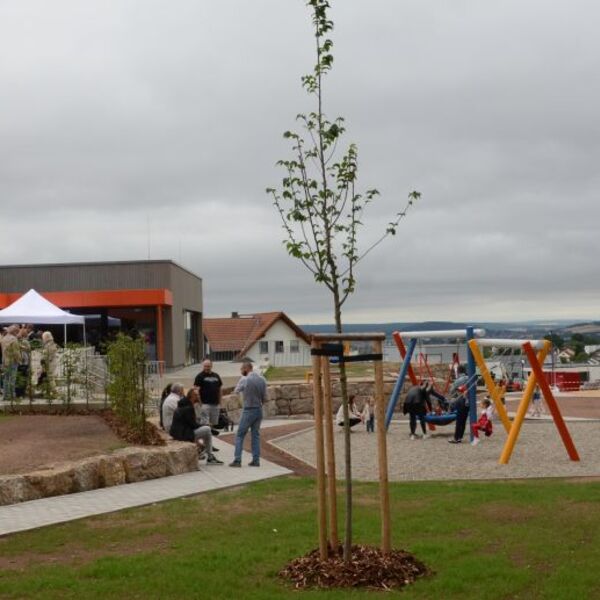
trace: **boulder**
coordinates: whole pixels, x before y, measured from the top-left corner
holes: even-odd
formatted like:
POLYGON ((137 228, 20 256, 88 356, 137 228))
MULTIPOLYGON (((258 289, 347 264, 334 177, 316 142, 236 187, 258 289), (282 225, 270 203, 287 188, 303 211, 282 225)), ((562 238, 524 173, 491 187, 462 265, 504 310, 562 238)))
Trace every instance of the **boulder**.
POLYGON ((100 457, 98 463, 99 487, 109 487, 126 483, 126 474, 122 458, 114 455, 105 455, 100 457))
POLYGON ((300 398, 300 386, 295 384, 290 385, 282 386, 282 398, 285 399, 291 399, 291 400, 300 398))
POLYGON ((24 475, 25 481, 37 492, 36 497, 40 498, 68 494, 74 491, 75 468, 72 463, 44 470, 32 472, 24 475))
POLYGON ((312 398, 298 398, 291 401, 291 410, 293 415, 302 414, 313 414, 313 402, 312 398))
POLYGON ((131 483, 164 477, 168 474, 167 463, 167 454, 157 449, 135 448, 126 448, 117 451, 115 455, 119 456, 122 460, 125 473, 126 482, 131 483))
POLYGON ((198 470, 198 457, 196 448, 194 444, 185 442, 170 442, 164 451, 166 455, 166 467, 167 475, 177 475, 198 470))
POLYGON ((268 386, 268 392, 267 390, 269 400, 278 400, 281 398, 282 394, 282 389, 280 385, 275 386, 271 385, 272 386, 268 386))
POLYGON ((4 476, 0 476, 0 506, 12 504, 29 500, 40 498, 39 491, 34 488, 28 483, 23 475, 8 475, 4 476))
POLYGON ((97 458, 92 458, 79 461, 74 465, 73 492, 78 492, 92 490, 101 487, 100 485, 99 462, 97 458))
POLYGON ((311 398, 312 400, 313 394, 313 388, 312 384, 301 384, 299 387, 299 397, 302 398, 311 398))

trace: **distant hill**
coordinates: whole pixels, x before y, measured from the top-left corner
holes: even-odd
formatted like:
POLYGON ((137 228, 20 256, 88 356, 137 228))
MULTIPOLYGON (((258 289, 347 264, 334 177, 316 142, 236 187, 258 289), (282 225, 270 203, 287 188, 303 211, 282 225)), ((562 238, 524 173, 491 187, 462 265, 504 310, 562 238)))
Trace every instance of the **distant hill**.
POLYGON ((594 335, 600 335, 600 322, 596 321, 592 321, 594 322, 580 323, 572 325, 563 328, 558 331, 561 334, 567 334, 571 335, 575 334, 594 335))
MULTIPOLYGON (((573 324, 573 320, 547 320, 543 321, 513 322, 474 322, 469 324, 477 328, 484 328, 488 337, 516 338, 523 337, 542 337, 552 331, 558 333, 577 333, 571 329, 596 327, 592 331, 600 333, 600 322, 573 324)), ((402 322, 349 324, 344 327, 346 332, 384 332, 389 338, 394 331, 416 331, 466 329, 467 323, 462 322, 440 321, 427 321, 425 322, 402 322)), ((327 333, 334 332, 335 328, 333 324, 319 324, 315 325, 300 325, 307 333, 318 332, 327 333)), ((585 333, 589 333, 586 328, 585 333)))

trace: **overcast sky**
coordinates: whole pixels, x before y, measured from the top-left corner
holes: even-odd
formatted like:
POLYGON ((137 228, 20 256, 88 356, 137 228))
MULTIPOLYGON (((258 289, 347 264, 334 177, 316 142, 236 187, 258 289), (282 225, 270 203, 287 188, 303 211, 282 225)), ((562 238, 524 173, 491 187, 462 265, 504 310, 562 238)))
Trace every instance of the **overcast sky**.
MULTIPOLYGON (((155 1, 151 0, 1 0, 0 15, 0 264, 171 258, 204 278, 205 315, 285 309, 299 323, 331 321, 331 299, 282 247, 283 234, 265 188, 281 181, 275 162, 290 155, 281 132, 293 127, 295 114, 315 108, 300 86, 300 76, 312 69, 314 48, 309 14, 302 0, 155 1)), ((358 271, 359 287, 345 308, 347 321, 430 320, 518 320, 534 318, 599 318, 600 122, 600 3, 581 0, 426 1, 420 0, 333 0, 335 66, 326 83, 325 109, 329 116, 343 115, 347 122, 346 141, 358 143, 361 186, 378 188, 383 195, 368 211, 360 240, 365 248, 415 188, 424 196, 399 229, 399 233, 366 258, 358 271)))

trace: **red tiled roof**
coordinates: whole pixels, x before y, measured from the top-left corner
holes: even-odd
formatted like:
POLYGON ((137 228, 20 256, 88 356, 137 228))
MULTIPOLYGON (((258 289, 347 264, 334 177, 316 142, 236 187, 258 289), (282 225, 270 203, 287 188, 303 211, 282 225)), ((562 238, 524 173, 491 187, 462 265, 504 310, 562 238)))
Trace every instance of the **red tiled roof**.
POLYGON ((281 311, 277 312, 259 313, 229 318, 207 318, 203 320, 203 331, 210 345, 211 351, 217 352, 230 351, 238 352, 241 356, 273 326, 280 319, 295 331, 296 335, 308 343, 309 339, 306 333, 302 330, 281 311))

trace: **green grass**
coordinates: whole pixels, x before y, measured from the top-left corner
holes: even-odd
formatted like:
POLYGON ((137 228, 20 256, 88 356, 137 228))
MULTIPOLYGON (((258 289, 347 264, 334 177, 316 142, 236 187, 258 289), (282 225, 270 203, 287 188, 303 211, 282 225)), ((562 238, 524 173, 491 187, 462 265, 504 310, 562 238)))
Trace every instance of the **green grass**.
MULTIPOLYGON (((276 577, 278 570, 290 559, 315 547, 314 482, 306 479, 286 478, 131 510, 0 538, 0 598, 49 598, 146 598, 276 599, 296 594, 276 577)), ((412 551, 436 573, 396 595, 404 599, 508 599, 600 599, 600 484, 596 482, 529 481, 521 482, 398 483, 391 486, 394 545, 412 551)), ((377 543, 380 530, 376 484, 356 484, 355 539, 363 543, 377 543)), ((313 591, 300 592, 298 598, 381 598, 381 592, 357 591, 313 591)))

